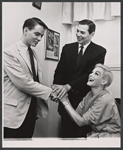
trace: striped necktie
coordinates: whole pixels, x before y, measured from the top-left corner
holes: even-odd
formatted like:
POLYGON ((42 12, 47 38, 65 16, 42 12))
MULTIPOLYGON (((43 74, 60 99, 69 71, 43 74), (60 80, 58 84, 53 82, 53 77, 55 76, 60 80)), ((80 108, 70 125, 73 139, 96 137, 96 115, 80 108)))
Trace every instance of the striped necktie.
POLYGON ((36 72, 35 71, 35 67, 33 55, 32 49, 30 47, 28 48, 30 57, 31 66, 33 74, 33 77, 34 81, 37 81, 36 72))
POLYGON ((85 47, 81 46, 81 48, 77 58, 77 66, 78 66, 82 57, 83 52, 83 48, 85 47))

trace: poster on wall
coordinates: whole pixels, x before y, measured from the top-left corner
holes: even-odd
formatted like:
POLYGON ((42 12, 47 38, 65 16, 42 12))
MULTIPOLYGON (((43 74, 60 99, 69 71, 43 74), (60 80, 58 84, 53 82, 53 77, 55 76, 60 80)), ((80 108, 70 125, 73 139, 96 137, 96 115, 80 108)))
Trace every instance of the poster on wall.
POLYGON ((50 29, 47 29, 46 38, 46 46, 45 59, 49 59, 57 61, 59 60, 59 54, 60 40, 60 33, 57 32, 50 29))

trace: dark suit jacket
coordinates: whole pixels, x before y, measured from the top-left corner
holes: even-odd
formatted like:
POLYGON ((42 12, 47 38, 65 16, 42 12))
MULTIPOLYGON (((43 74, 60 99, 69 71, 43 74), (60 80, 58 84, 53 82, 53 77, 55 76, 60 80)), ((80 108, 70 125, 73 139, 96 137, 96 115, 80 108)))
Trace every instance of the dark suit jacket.
MULTIPOLYGON (((92 42, 89 45, 86 49, 84 54, 78 67, 77 66, 78 47, 78 42, 74 42, 76 43, 67 44, 63 47, 60 60, 55 71, 53 84, 58 84, 65 85, 63 84, 68 84, 73 88, 68 92, 68 96, 71 103, 74 108, 75 109, 86 94, 89 92, 90 88, 90 87, 87 86, 88 75, 90 74, 97 63, 104 63, 104 59, 106 54, 106 49, 92 42)), ((66 111, 62 105, 61 103, 58 110, 61 116, 67 116, 67 115, 66 111)))

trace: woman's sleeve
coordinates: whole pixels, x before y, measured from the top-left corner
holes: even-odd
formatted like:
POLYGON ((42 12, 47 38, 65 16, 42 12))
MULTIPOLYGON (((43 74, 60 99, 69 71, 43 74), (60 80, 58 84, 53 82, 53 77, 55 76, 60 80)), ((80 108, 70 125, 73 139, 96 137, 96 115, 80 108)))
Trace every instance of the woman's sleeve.
POLYGON ((101 98, 101 99, 96 100, 91 108, 89 108, 87 112, 83 114, 83 118, 84 118, 86 124, 96 124, 96 125, 104 122, 105 121, 110 119, 111 117, 112 119, 113 113, 113 105, 109 102, 101 98))
POLYGON ((76 109, 76 113, 77 111, 82 117, 82 111, 84 108, 84 97, 82 101, 81 101, 76 109))

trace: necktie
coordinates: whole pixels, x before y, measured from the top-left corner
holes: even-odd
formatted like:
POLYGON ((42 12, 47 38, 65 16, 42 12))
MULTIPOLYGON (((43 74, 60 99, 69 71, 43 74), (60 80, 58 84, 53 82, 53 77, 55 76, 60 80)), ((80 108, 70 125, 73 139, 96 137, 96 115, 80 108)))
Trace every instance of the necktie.
POLYGON ((33 77, 34 81, 38 81, 37 80, 35 69, 34 61, 32 49, 30 47, 28 48, 30 57, 31 66, 33 74, 33 77))
MULTIPOLYGON (((35 121, 36 117, 36 112, 37 102, 37 98, 34 96, 32 96, 30 107, 28 113, 29 114, 32 116, 32 121, 36 122, 35 121)), ((30 58, 31 66, 33 74, 33 77, 34 81, 38 81, 37 80, 35 69, 34 61, 32 49, 29 47, 28 50, 29 50, 29 54, 30 58)), ((29 118, 29 120, 30 120, 30 119, 29 118)))
POLYGON ((78 66, 82 57, 83 49, 85 47, 81 46, 81 48, 77 58, 77 66, 78 66))

